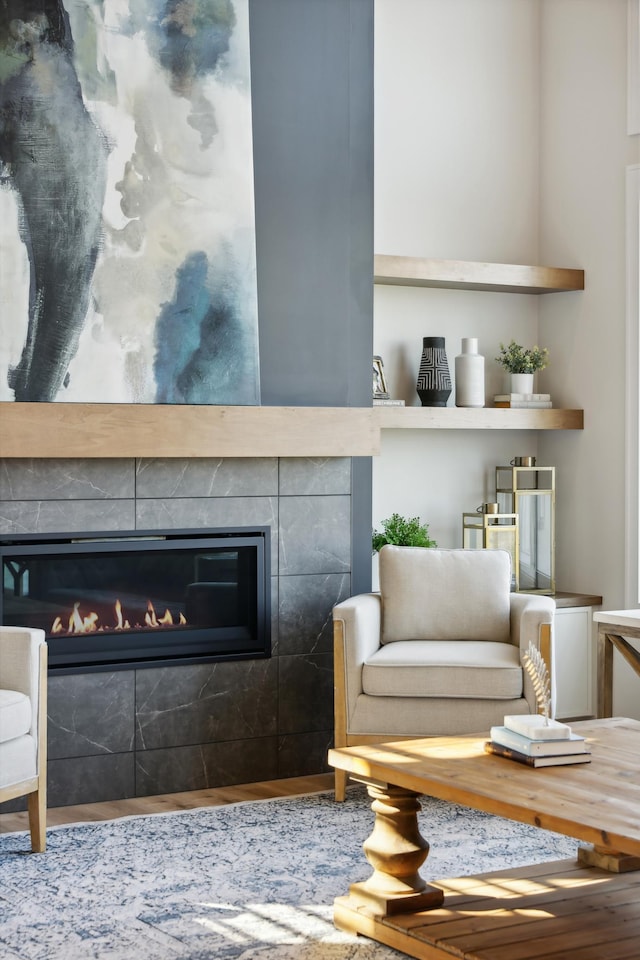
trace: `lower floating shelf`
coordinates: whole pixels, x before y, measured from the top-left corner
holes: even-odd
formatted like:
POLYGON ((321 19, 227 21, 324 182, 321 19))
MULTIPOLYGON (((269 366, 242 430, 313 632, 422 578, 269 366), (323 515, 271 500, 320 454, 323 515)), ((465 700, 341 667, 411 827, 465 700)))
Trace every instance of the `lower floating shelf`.
POLYGON ((406 407, 380 406, 373 409, 381 429, 449 429, 560 430, 582 430, 584 426, 584 411, 579 409, 523 409, 435 407, 406 407))

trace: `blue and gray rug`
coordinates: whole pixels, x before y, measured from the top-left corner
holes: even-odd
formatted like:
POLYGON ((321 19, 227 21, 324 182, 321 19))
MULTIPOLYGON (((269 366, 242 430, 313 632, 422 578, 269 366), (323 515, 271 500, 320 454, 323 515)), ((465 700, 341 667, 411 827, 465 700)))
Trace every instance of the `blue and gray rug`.
MULTIPOLYGON (((373 819, 364 787, 352 787, 344 804, 336 804, 331 793, 239 804, 49 829, 47 853, 29 856, 28 834, 17 833, 0 836, 0 959, 7 960, 249 960, 399 960, 403 955, 370 941, 341 934, 332 924, 333 897, 345 894, 351 881, 366 879, 371 872, 360 847, 371 831, 373 819)), ((433 799, 423 798, 419 829, 432 847, 421 873, 427 881, 575 856, 576 841, 433 799)))

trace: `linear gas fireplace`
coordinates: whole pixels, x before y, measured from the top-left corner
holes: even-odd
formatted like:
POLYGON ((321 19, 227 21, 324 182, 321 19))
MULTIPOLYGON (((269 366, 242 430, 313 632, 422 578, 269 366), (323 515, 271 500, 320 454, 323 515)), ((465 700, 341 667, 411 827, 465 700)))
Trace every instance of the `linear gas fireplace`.
POLYGON ((48 642, 50 670, 67 673, 270 657, 270 532, 268 527, 203 530, 106 532, 81 535, 58 535, 0 536, 0 559, 3 586, 0 607, 0 624, 44 628, 48 642))

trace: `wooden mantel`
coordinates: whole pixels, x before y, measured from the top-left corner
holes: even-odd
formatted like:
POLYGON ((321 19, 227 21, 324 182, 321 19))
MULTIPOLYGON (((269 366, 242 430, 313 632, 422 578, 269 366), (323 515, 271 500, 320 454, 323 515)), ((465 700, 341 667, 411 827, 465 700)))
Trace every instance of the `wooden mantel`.
POLYGON ((41 403, 3 402, 0 406, 0 458, 82 458, 311 457, 374 456, 380 453, 380 430, 369 408, 296 407, 127 404, 41 403))

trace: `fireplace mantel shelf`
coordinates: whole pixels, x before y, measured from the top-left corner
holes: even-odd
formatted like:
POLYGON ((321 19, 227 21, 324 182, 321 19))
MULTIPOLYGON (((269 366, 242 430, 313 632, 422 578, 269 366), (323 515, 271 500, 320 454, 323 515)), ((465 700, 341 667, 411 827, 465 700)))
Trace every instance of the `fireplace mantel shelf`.
POLYGON ((381 449, 381 431, 385 429, 583 429, 582 410, 516 410, 440 408, 211 406, 132 404, 35 403, 5 402, 0 403, 0 457, 25 459, 132 458, 340 457, 345 456, 377 456, 381 449))
POLYGON ((36 403, 0 403, 0 456, 14 458, 189 458, 373 456, 380 452, 379 429, 369 408, 357 408, 126 404, 36 403))

